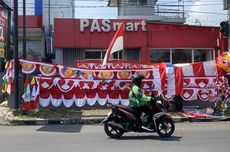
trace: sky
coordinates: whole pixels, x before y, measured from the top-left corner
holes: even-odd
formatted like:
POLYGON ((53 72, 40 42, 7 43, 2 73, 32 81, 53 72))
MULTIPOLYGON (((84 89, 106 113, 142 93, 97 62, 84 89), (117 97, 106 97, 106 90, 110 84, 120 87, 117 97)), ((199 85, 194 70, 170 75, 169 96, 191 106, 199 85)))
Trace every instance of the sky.
MULTIPOLYGON (((219 26, 219 23, 224 20, 227 20, 227 11, 223 11, 223 1, 221 0, 185 0, 182 4, 184 3, 185 7, 184 9, 185 11, 186 23, 189 24, 195 25, 210 26, 219 26)), ((75 17, 78 18, 109 18, 111 19, 116 18, 117 14, 117 8, 109 8, 108 9, 106 0, 89 0, 85 1, 81 0, 76 0, 75 2, 76 10, 75 17)), ((178 0, 158 0, 157 4, 162 5, 173 5, 178 4, 178 0)))

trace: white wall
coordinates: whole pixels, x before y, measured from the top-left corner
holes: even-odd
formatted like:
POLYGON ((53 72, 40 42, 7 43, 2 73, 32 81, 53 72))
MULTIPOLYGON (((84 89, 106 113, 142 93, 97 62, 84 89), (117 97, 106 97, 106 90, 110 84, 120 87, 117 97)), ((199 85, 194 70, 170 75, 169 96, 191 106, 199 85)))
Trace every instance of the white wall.
MULTIPOLYGON (((54 18, 74 18, 74 7, 73 9, 74 4, 74 0, 50 0, 50 23, 52 26, 54 22, 54 18)), ((49 9, 48 0, 43 0, 43 24, 47 30, 48 29, 49 19, 48 21, 49 15, 49 9)))

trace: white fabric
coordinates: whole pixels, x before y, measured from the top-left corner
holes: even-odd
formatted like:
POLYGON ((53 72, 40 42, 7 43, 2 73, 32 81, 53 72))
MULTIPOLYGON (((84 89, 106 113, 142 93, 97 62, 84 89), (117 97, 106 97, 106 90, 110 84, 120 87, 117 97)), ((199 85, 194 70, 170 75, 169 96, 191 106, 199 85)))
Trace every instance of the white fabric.
POLYGON ((23 93, 22 97, 25 103, 26 102, 30 102, 31 101, 31 97, 30 84, 26 84, 26 90, 24 94, 23 93))
POLYGON ((83 107, 86 103, 86 99, 87 100, 86 96, 83 98, 75 98, 75 105, 79 107, 83 107))
POLYGON ((46 99, 40 97, 39 100, 39 104, 43 107, 48 107, 50 103, 50 97, 46 99))
POLYGON ((92 106, 97 102, 98 98, 96 97, 94 98, 87 98, 87 104, 91 106, 92 106))
POLYGON ((45 81, 41 84, 42 88, 48 88, 50 85, 45 81))
POLYGON ((62 103, 62 99, 60 98, 61 99, 56 99, 51 96, 51 102, 54 107, 59 107, 62 103))
POLYGON ((216 76, 217 74, 216 64, 215 60, 213 60, 211 61, 203 62, 204 72, 205 70, 205 76, 216 76))
POLYGON ((120 94, 119 97, 117 99, 109 98, 108 96, 108 102, 112 104, 119 104, 119 103, 121 99, 120 94))
POLYGON ((74 98, 70 99, 65 99, 63 95, 62 96, 62 100, 65 107, 68 108, 72 106, 74 102, 74 98))
POLYGON ((107 98, 98 98, 98 104, 102 106, 104 106, 106 104, 107 100, 107 98))
POLYGON ((183 75, 186 76, 194 76, 194 73, 192 64, 188 64, 190 65, 186 65, 182 67, 183 75))
POLYGON ((123 105, 128 106, 129 104, 129 99, 121 99, 120 103, 123 105))
POLYGON ((116 40, 111 50, 111 54, 112 53, 119 51, 123 49, 123 36, 119 36, 116 40))
POLYGON ((153 68, 153 76, 154 76, 153 80, 155 87, 154 89, 156 89, 160 95, 161 94, 162 94, 161 80, 159 68, 153 68))
POLYGON ((175 80, 174 67, 166 67, 167 84, 167 98, 170 96, 172 96, 176 94, 176 90, 175 86, 176 88, 175 80))

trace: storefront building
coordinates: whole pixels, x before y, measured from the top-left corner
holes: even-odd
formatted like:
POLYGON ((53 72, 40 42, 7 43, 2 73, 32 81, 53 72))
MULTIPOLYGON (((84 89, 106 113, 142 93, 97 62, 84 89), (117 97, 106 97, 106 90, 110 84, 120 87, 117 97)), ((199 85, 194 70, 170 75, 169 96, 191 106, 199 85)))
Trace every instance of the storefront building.
POLYGON ((213 27, 193 26, 177 24, 171 24, 151 22, 146 20, 136 19, 59 19, 55 19, 54 24, 54 45, 56 57, 55 63, 67 65, 74 65, 76 60, 102 60, 115 32, 118 28, 120 23, 124 22, 124 50, 114 54, 112 59, 118 59, 142 62, 169 62, 174 64, 177 63, 187 63, 212 60, 219 56, 221 52, 225 51, 227 47, 224 39, 219 33, 219 27, 213 27))

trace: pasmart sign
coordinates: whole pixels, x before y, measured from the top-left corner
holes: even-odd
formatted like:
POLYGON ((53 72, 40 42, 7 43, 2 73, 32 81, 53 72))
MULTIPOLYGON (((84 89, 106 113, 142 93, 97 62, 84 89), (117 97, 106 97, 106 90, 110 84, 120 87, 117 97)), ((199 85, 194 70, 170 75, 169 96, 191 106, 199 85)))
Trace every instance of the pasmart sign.
POLYGON ((88 30, 91 32, 105 32, 116 31, 119 27, 122 22, 125 22, 122 24, 126 25, 124 26, 124 30, 129 32, 142 31, 146 31, 146 24, 145 20, 141 20, 137 21, 138 20, 131 21, 127 21, 119 20, 121 21, 106 19, 80 19, 80 32, 84 32, 88 30))

